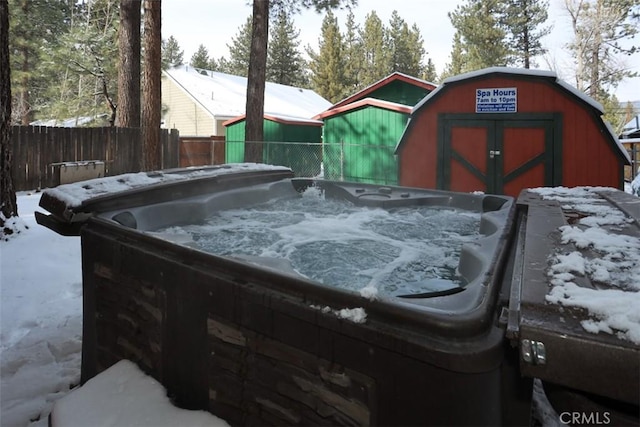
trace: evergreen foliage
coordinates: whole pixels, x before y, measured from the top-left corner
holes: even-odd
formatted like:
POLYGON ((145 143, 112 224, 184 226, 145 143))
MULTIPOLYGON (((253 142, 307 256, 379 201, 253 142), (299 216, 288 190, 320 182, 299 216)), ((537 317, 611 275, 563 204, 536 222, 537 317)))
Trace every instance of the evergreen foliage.
POLYGON ((427 63, 424 69, 423 76, 422 74, 422 79, 432 83, 434 83, 438 81, 438 77, 436 69, 434 64, 430 57, 429 59, 428 57, 427 63))
MULTIPOLYGON (((10 32, 9 37, 10 64, 11 68, 12 108, 12 122, 27 125, 35 119, 36 113, 48 103, 48 95, 51 79, 45 69, 55 67, 46 57, 53 52, 60 50, 60 37, 68 31, 70 26, 81 20, 78 15, 81 11, 72 9, 68 2, 54 2, 43 0, 22 1, 18 0, 9 0, 8 4, 10 32)), ((80 4, 73 7, 80 8, 80 4)))
POLYGON ((399 16, 398 12, 394 10, 389 23, 388 38, 390 57, 390 72, 399 72, 418 77, 422 74, 424 67, 422 63, 422 59, 425 53, 423 45, 423 41, 418 27, 414 24, 410 29, 406 22, 399 16))
POLYGON ((549 34, 551 30, 551 26, 543 26, 548 18, 547 10, 549 6, 549 2, 545 0, 509 0, 505 6, 503 19, 503 23, 507 31, 506 43, 512 50, 510 64, 523 67, 529 69, 531 65, 535 65, 533 59, 546 53, 546 49, 542 47, 541 38, 549 34))
POLYGON ((268 47, 267 68, 267 81, 293 86, 308 86, 308 78, 306 74, 306 64, 299 50, 299 31, 295 29, 290 16, 286 11, 281 11, 278 15, 274 26, 271 31, 271 35, 268 47))
POLYGON ((348 12, 345 31, 343 38, 344 77, 344 92, 341 97, 344 98, 356 92, 362 87, 361 80, 364 62, 364 53, 362 49, 362 43, 359 37, 360 29, 356 23, 353 11, 348 12))
POLYGON ((387 31, 382 22, 375 12, 371 11, 366 17, 363 29, 360 34, 362 42, 362 48, 364 55, 363 67, 361 83, 364 87, 372 84, 389 74, 392 68, 391 63, 390 49, 387 31))
POLYGON ((117 69, 118 53, 117 26, 119 19, 118 0, 93 0, 79 5, 74 11, 68 30, 59 37, 57 49, 46 52, 46 57, 51 60, 41 63, 41 69, 51 81, 56 81, 60 84, 49 86, 45 93, 47 101, 38 109, 40 118, 53 118, 60 119, 85 116, 98 117, 105 114, 113 119, 117 92, 117 69))
POLYGON ((540 39, 550 32, 550 27, 544 25, 548 17, 548 0, 469 0, 448 14, 453 26, 456 30, 451 53, 451 62, 447 64, 441 78, 492 66, 518 66, 529 68, 533 63, 534 58, 545 53, 540 39))
POLYGON ((334 103, 340 100, 345 93, 346 86, 344 82, 345 70, 345 66, 342 51, 342 37, 339 29, 338 20, 330 10, 325 16, 322 23, 321 32, 321 37, 319 41, 319 53, 315 53, 312 49, 308 48, 308 53, 311 59, 310 63, 311 73, 311 88, 323 97, 334 103))
POLYGON ((162 69, 165 70, 169 68, 181 65, 185 62, 183 62, 184 51, 180 47, 178 41, 171 35, 168 40, 162 40, 162 69))
POLYGON ((232 38, 231 44, 227 44, 229 51, 229 61, 219 61, 221 70, 226 73, 246 77, 248 75, 250 60, 252 25, 252 16, 250 15, 242 26, 238 30, 236 36, 232 38))
POLYGON ((624 45, 625 41, 633 40, 635 35, 640 31, 640 0, 588 0, 584 1, 566 0, 566 7, 571 17, 574 38, 568 47, 574 53, 577 65, 576 74, 576 86, 597 100, 611 89, 616 87, 623 78, 636 76, 638 74, 627 69, 619 59, 619 55, 633 55, 638 49, 638 44, 624 45))
POLYGON ((466 4, 458 5, 454 11, 448 14, 452 24, 460 38, 454 41, 454 49, 459 49, 459 53, 464 57, 452 67, 452 72, 467 72, 493 66, 507 66, 511 51, 505 42, 506 32, 501 22, 504 4, 501 0, 468 0, 466 4), (457 41, 459 45, 455 46, 457 41))
POLYGON ((635 43, 629 43, 640 30, 640 0, 587 0, 578 2, 574 0, 566 0, 565 5, 570 15, 574 37, 568 46, 575 56, 576 62, 576 87, 585 92, 603 105, 605 112, 604 117, 619 131, 624 124, 624 112, 620 109, 617 99, 611 92, 624 78, 637 76, 638 73, 627 69, 620 56, 636 54, 639 46, 635 43))
POLYGON ((208 69, 209 63, 210 65, 210 60, 207 48, 202 44, 200 44, 197 50, 192 56, 190 60, 190 65, 195 68, 208 69))

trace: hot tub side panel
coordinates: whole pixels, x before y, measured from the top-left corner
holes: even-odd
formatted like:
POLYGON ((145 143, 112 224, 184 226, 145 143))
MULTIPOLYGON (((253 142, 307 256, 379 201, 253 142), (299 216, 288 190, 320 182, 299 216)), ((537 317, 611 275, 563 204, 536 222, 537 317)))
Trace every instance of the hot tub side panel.
POLYGON ((504 347, 503 330, 490 327, 484 335, 468 339, 436 337, 370 319, 361 324, 342 319, 311 306, 311 298, 303 293, 282 293, 264 283, 274 277, 236 268, 231 264, 210 262, 211 257, 193 250, 158 241, 141 233, 116 226, 104 220, 92 220, 82 231, 83 263, 84 315, 82 378, 84 382, 123 358, 130 359, 163 384, 179 406, 192 409, 207 409, 235 425, 309 425, 314 424, 349 425, 381 424, 386 425, 447 424, 499 425, 505 408, 501 400, 506 391, 501 379, 504 347))

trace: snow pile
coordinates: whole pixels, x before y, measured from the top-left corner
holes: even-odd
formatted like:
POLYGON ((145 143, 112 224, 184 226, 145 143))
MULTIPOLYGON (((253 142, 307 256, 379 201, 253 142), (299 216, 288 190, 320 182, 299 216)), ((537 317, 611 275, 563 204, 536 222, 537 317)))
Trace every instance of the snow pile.
POLYGON ((98 178, 75 183, 61 185, 54 188, 45 190, 46 193, 64 202, 70 207, 80 206, 85 200, 95 197, 161 183, 176 181, 184 181, 197 178, 210 177, 234 173, 264 170, 290 170, 284 167, 253 163, 239 163, 210 168, 195 168, 191 173, 163 171, 131 173, 108 177, 98 178))
POLYGON ((177 408, 172 405, 163 386, 152 378, 144 374, 134 363, 127 360, 122 360, 90 380, 80 388, 68 394, 56 402, 52 414, 52 426, 83 427, 149 426, 160 427, 187 426, 191 427, 206 426, 229 426, 226 422, 205 411, 191 411, 177 408))
POLYGON ((11 217, 7 219, 1 211, 0 213, 0 224, 2 224, 2 230, 0 230, 0 239, 6 241, 17 235, 26 231, 28 227, 20 217, 11 217))
POLYGON ((359 290, 359 292, 362 297, 367 299, 371 301, 376 300, 378 296, 378 288, 374 285, 367 285, 359 290))
POLYGON ((576 212, 585 216, 577 221, 576 225, 567 225, 560 227, 561 243, 573 245, 579 250, 567 253, 558 253, 553 255, 548 273, 552 287, 546 297, 548 302, 565 306, 585 309, 591 317, 581 322, 582 328, 591 333, 605 332, 640 345, 640 238, 624 234, 625 227, 630 227, 631 220, 619 211, 611 208, 610 204, 604 202, 597 192, 612 190, 607 188, 587 187, 569 188, 558 187, 533 189, 546 200, 557 200, 564 210, 576 212), (581 287, 576 282, 583 277, 588 278, 597 288, 581 287))
POLYGON ((633 194, 637 196, 640 196, 640 173, 638 173, 630 185, 631 189, 631 194, 633 194))
POLYGON ((359 307, 350 309, 346 308, 338 310, 335 310, 328 306, 323 307, 315 305, 311 305, 311 308, 317 309, 326 314, 331 313, 339 318, 351 321, 355 323, 365 323, 367 316, 366 311, 362 308, 359 307))

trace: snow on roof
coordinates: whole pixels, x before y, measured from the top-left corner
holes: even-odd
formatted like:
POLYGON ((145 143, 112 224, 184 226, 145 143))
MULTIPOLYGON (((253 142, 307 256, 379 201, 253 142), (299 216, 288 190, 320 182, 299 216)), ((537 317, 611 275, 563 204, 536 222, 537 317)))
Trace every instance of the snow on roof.
POLYGON ((634 134, 640 132, 640 115, 637 115, 631 119, 628 123, 624 125, 622 133, 622 137, 634 134))
MULTIPOLYGON (((163 71, 165 75, 171 79, 213 116, 225 118, 232 118, 245 113, 247 78, 218 72, 201 70, 188 66, 180 66, 163 71)), ((283 115, 292 117, 308 119, 328 108, 332 104, 312 90, 283 85, 267 81, 265 88, 265 98, 264 113, 276 116, 283 115)))
POLYGON ((184 169, 178 169, 173 174, 171 170, 148 172, 131 173, 99 178, 73 183, 60 185, 54 188, 44 190, 47 194, 65 203, 69 207, 78 207, 85 201, 98 196, 129 190, 136 188, 167 182, 183 181, 195 178, 210 177, 234 173, 263 170, 291 170, 285 167, 254 163, 237 163, 208 168, 194 167, 192 172, 184 173, 184 169))
POLYGON ((624 234, 624 228, 634 222, 619 210, 611 208, 610 203, 604 203, 599 193, 617 190, 601 187, 554 187, 530 189, 546 200, 555 200, 565 209, 586 215, 573 225, 560 226, 561 243, 574 245, 577 250, 569 252, 556 252, 550 258, 550 266, 548 272, 549 282, 551 286, 546 296, 547 302, 564 306, 581 308, 588 311, 589 318, 580 322, 582 326, 589 333, 605 332, 640 345, 640 237, 624 234), (587 277, 593 282, 605 283, 609 286, 601 289, 580 286, 575 283, 577 277, 587 277), (591 252, 593 256, 584 255, 591 252))
POLYGON ((413 111, 417 110, 440 91, 445 88, 447 84, 497 73, 515 75, 545 77, 552 79, 562 87, 601 113, 603 113, 603 109, 602 105, 584 93, 580 91, 571 85, 558 78, 556 73, 552 71, 544 70, 502 67, 491 67, 450 77, 444 80, 441 85, 414 106, 413 111))

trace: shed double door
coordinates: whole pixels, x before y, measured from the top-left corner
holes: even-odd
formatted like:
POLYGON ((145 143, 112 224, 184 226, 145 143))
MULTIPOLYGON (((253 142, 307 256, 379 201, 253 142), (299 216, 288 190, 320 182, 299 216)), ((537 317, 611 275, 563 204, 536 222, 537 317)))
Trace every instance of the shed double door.
POLYGON ((549 117, 539 118, 521 118, 515 115, 508 119, 502 117, 486 119, 480 119, 475 115, 471 119, 462 117, 442 119, 440 125, 438 187, 447 190, 464 192, 481 191, 487 193, 517 196, 522 189, 535 187, 559 185, 560 176, 554 167, 554 152, 560 148, 558 118, 549 117))

